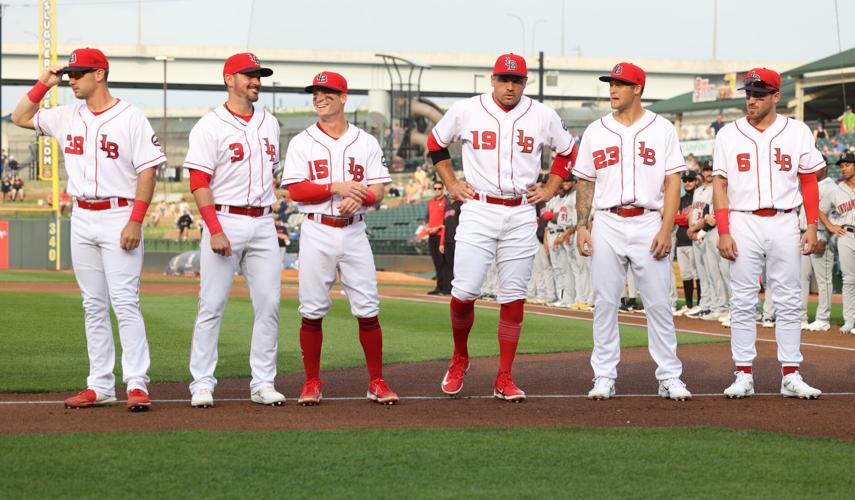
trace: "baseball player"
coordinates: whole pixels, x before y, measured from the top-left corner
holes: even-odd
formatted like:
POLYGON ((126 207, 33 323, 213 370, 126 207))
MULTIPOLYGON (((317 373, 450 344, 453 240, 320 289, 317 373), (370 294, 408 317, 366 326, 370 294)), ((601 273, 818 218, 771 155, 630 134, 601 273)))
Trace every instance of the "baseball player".
MULTIPOLYGON (((801 291, 802 307, 801 328, 805 330, 821 332, 830 330, 830 307, 833 293, 832 286, 832 275, 834 263, 834 253, 828 246, 830 235, 821 216, 817 232, 817 246, 815 251, 809 255, 803 255, 801 259, 801 291), (809 323, 807 310, 811 276, 816 277, 818 292, 818 302, 814 322, 809 323)), ((837 184, 827 176, 827 168, 816 172, 818 184, 820 211, 831 210, 832 203, 831 198, 832 194, 837 188, 837 184)), ((799 213, 799 223, 802 234, 807 230, 806 214, 803 205, 799 213)))
POLYGON ((546 240, 555 286, 557 299, 549 305, 568 308, 575 302, 576 289, 575 276, 572 272, 572 266, 573 254, 571 244, 576 227, 575 196, 573 189, 575 185, 575 179, 571 176, 562 182, 559 193, 547 203, 548 225, 547 223, 546 240))
POLYGON ((191 130, 188 151, 183 166, 190 170, 190 187, 206 227, 201 240, 200 272, 201 276, 198 310, 191 345, 190 370, 194 380, 190 385, 192 407, 200 408, 213 407, 213 394, 217 381, 214 375, 218 357, 217 347, 221 321, 235 272, 240 271, 249 286, 255 317, 252 333, 249 364, 251 369, 250 396, 253 403, 276 406, 284 404, 285 397, 274 388, 274 381, 277 371, 280 289, 280 260, 277 235, 271 207, 275 201, 273 172, 279 165, 279 126, 277 120, 256 103, 261 89, 261 78, 272 76, 272 70, 261 66, 259 59, 252 53, 240 53, 227 58, 223 68, 223 78, 228 94, 227 102, 203 116, 191 130))
POLYGON ((527 286, 532 274, 532 262, 539 246, 536 235, 537 223, 534 205, 549 201, 568 174, 574 140, 553 110, 523 95, 527 80, 526 60, 517 54, 503 54, 496 60, 491 78, 492 92, 457 102, 436 125, 429 136, 428 147, 437 172, 453 197, 464 201, 456 237, 457 243, 450 305, 454 352, 441 386, 443 392, 450 395, 459 394, 469 363, 467 341, 474 319, 474 305, 492 261, 496 260, 498 279, 497 303, 501 304, 498 329, 500 357, 498 373, 494 387, 494 397, 508 401, 523 401, 526 394, 514 384, 511 372, 522 326, 527 286), (458 181, 454 176, 448 148, 455 141, 463 142, 463 168, 465 181, 458 181), (537 185, 542 153, 548 147, 557 153, 548 181, 542 185, 537 185))
POLYGON ((364 351, 369 377, 367 399, 383 404, 396 404, 399 398, 382 376, 382 331, 378 320, 379 300, 373 256, 367 237, 364 216, 366 208, 383 200, 385 184, 391 181, 381 148, 374 137, 346 121, 344 111, 348 95, 347 81, 338 73, 324 71, 317 74, 305 91, 313 94, 313 103, 319 121, 294 137, 288 145, 282 183, 305 217, 300 236, 299 309, 302 319, 300 342, 306 377, 298 402, 304 406, 318 405, 322 398, 322 384, 319 373, 323 334, 321 322, 331 307, 330 291, 339 270, 342 284, 359 325, 359 339, 364 351))
MULTIPOLYGON (((546 239, 548 222, 553 215, 546 207, 546 203, 540 203, 535 206, 535 211, 538 217, 538 223, 536 233, 539 245, 533 261, 532 270, 532 276, 528 284, 527 301, 533 304, 546 305, 556 300, 556 290, 551 261, 551 256, 546 239)), ((543 182, 538 181, 538 185, 542 186, 543 182)))
POLYGON ((593 284, 594 292, 593 350, 591 360, 594 373, 593 386, 588 398, 604 400, 614 396, 620 352, 617 318, 622 290, 629 267, 637 282, 647 315, 649 350, 657 366, 658 393, 660 397, 687 401, 692 395, 681 380, 682 364, 677 356, 677 343, 669 295, 669 282, 673 277, 669 259, 672 230, 679 203, 680 175, 686 168, 674 126, 662 117, 642 108, 641 98, 646 82, 646 73, 636 65, 623 62, 614 66, 610 75, 600 77, 600 81, 609 82, 612 113, 590 124, 584 132, 573 172, 580 179, 577 191, 577 245, 580 253, 592 256, 592 273, 597 277, 593 284), (597 212, 590 231, 586 224, 592 207, 597 212))
POLYGON ((798 368, 803 359, 800 350, 800 251, 806 255, 814 251, 817 237, 818 193, 815 171, 825 167, 825 161, 815 146, 812 134, 804 123, 777 114, 776 105, 780 98, 780 75, 771 69, 757 68, 748 72, 743 81, 748 115, 724 126, 716 137, 714 160, 715 171, 714 192, 715 217, 720 237, 718 247, 723 257, 732 261, 731 272, 732 303, 731 348, 736 367, 735 382, 723 391, 728 398, 744 398, 754 394, 752 366, 756 353, 755 307, 757 303, 761 271, 766 267, 768 282, 767 292, 774 296, 776 313, 775 335, 778 347, 778 359, 782 366, 781 394, 785 397, 818 398, 822 392, 804 382, 798 368), (808 230, 799 238, 797 209, 804 200, 808 230))
POLYGON ((714 286, 711 281, 707 263, 709 259, 706 255, 705 237, 706 233, 703 229, 705 225, 704 217, 711 210, 712 196, 712 185, 713 177, 711 164, 705 162, 701 171, 701 176, 693 193, 693 200, 688 219, 689 226, 687 232, 693 243, 692 248, 693 255, 698 275, 698 284, 697 288, 698 302, 694 310, 688 311, 684 316, 692 318, 699 318, 711 313, 714 286))
MULTIPOLYGON (((840 329, 840 333, 855 333, 855 154, 848 153, 840 158, 838 163, 843 180, 829 194, 828 198, 822 198, 820 217, 828 230, 829 234, 837 235, 837 245, 843 282, 843 310, 844 324, 840 329), (835 211, 839 219, 835 225, 828 217, 835 211)), ((817 308, 817 317, 819 317, 820 308, 817 308)))
POLYGON ((685 194, 680 199, 680 210, 675 218, 677 228, 676 241, 676 251, 680 277, 682 281, 685 304, 683 308, 677 311, 676 315, 682 315, 694 308, 694 285, 697 278, 697 272, 694 259, 692 241, 688 234, 689 222, 688 218, 692 208, 694 191, 698 183, 698 175, 692 171, 687 171, 681 175, 685 194))
POLYGON ((64 151, 65 168, 68 175, 67 192, 74 198, 70 242, 73 269, 82 295, 90 369, 86 389, 64 401, 67 408, 80 408, 104 405, 116 401, 114 376, 115 352, 109 309, 111 304, 118 321, 122 353, 122 372, 128 395, 127 406, 132 411, 147 411, 151 405, 147 390, 150 359, 145 327, 139 304, 140 275, 143 261, 142 224, 155 187, 156 167, 165 162, 165 157, 149 122, 139 109, 111 95, 108 86, 109 61, 99 49, 81 48, 73 51, 66 67, 52 67, 44 71, 37 83, 20 101, 12 115, 13 122, 17 125, 57 139, 64 151), (63 74, 68 75, 71 88, 79 103, 60 107, 39 109, 39 104, 51 88, 59 83, 63 74))

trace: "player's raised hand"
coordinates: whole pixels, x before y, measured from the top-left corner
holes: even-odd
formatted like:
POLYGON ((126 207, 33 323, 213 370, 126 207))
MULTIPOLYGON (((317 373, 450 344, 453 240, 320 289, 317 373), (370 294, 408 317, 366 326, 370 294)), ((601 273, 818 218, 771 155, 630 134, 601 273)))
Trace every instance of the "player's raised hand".
POLYGON ((593 246, 592 246, 590 233, 586 227, 582 226, 577 226, 577 236, 576 241, 578 250, 582 255, 587 257, 592 255, 593 251, 593 246))
POLYGON ((446 187, 449 194, 454 200, 459 200, 465 202, 473 198, 476 193, 470 184, 465 181, 459 181, 446 187))
POLYGON ((343 182, 333 182, 331 186, 331 192, 340 196, 343 198, 352 197, 357 198, 361 202, 367 195, 368 191, 368 187, 360 183, 351 181, 347 181, 343 182))
POLYGON ((340 215, 345 216, 351 215, 357 211, 362 205, 362 201, 352 196, 344 198, 339 205, 338 209, 340 215))
POLYGON ((800 241, 800 245, 801 251, 803 255, 808 255, 812 254, 815 250, 817 245, 817 230, 815 225, 808 225, 808 228, 802 237, 800 241))
POLYGON ((733 261, 737 258, 738 254, 736 243, 732 236, 729 234, 721 234, 717 246, 721 256, 726 259, 733 261))
POLYGON ((124 250, 128 251, 133 250, 139 246, 141 239, 141 224, 134 221, 129 221, 123 229, 120 238, 120 247, 124 250))
POLYGON ((210 241, 211 247, 213 252, 224 257, 228 257, 232 255, 232 252, 229 239, 224 232, 221 232, 211 236, 210 241))
POLYGON ((671 230, 659 230, 653 240, 650 247, 650 251, 656 259, 661 259, 670 254, 671 246, 671 230))
POLYGON ((53 66, 44 70, 42 74, 39 79, 39 81, 49 87, 52 87, 56 85, 61 81, 62 75, 62 66, 53 66))

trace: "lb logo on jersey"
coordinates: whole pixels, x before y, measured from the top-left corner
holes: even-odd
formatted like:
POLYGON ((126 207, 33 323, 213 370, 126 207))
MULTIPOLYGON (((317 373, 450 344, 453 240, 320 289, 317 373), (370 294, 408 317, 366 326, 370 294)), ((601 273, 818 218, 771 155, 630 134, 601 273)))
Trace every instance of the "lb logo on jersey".
POLYGON ((518 66, 516 61, 509 57, 506 57, 504 62, 507 70, 512 71, 516 71, 518 66))
POLYGON ((639 157, 643 159, 643 164, 650 166, 655 165, 656 161, 655 152, 652 148, 647 148, 644 141, 639 141, 639 151, 638 153, 639 157))
POLYGON ((315 78, 318 83, 326 83, 328 79, 327 75, 326 74, 322 72, 317 75, 316 78, 315 78))
POLYGON ((612 73, 615 75, 621 75, 623 71, 622 65, 618 64, 613 69, 612 73))
POLYGON ((276 145, 270 143, 268 138, 264 138, 265 150, 265 154, 268 155, 269 161, 272 163, 276 163, 277 156, 276 153, 276 145))
POLYGON ((108 138, 106 134, 102 134, 100 142, 100 149, 106 153, 106 157, 110 159, 117 159, 119 156, 118 148, 118 144, 114 142, 108 141, 108 138))
POLYGON ((532 153, 534 149, 534 138, 531 136, 525 136, 524 130, 518 128, 517 133, 517 145, 520 146, 522 153, 532 153))

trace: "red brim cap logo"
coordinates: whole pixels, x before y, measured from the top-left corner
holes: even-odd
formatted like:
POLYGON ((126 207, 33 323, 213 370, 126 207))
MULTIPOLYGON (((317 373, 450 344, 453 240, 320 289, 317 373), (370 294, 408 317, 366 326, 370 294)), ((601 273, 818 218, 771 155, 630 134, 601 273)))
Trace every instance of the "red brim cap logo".
POLYGON ((506 69, 509 71, 516 71, 517 69, 517 63, 511 58, 506 56, 505 61, 506 69))
POLYGON ((620 65, 616 65, 613 70, 613 74, 616 75, 621 75, 623 70, 622 66, 620 65))
POLYGON ((321 73, 316 76, 316 81, 319 83, 326 83, 327 81, 327 76, 325 73, 321 73))
POLYGON ((76 52, 72 52, 68 60, 68 65, 71 65, 77 62, 77 56, 76 52))
POLYGON ((258 66, 260 66, 260 62, 259 58, 255 55, 251 53, 250 52, 249 57, 254 64, 258 66))

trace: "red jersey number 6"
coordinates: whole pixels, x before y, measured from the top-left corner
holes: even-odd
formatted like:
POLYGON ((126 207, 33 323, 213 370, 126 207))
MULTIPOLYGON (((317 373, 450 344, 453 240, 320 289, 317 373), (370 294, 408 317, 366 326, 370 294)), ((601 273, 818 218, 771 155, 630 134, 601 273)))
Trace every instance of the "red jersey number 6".
POLYGON ((751 166, 750 157, 750 153, 737 154, 736 158, 738 170, 740 172, 746 172, 750 170, 751 166))

